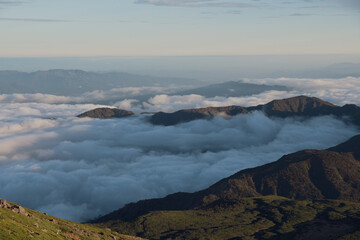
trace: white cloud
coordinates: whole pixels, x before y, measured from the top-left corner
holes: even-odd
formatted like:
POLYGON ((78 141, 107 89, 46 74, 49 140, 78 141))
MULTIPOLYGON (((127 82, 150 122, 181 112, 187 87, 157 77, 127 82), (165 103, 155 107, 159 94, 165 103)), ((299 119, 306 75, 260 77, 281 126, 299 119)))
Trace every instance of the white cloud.
POLYGON ((251 96, 243 97, 222 97, 206 98, 200 95, 186 95, 178 96, 176 95, 172 96, 161 94, 149 99, 147 102, 143 103, 143 105, 148 111, 155 112, 159 111, 170 112, 176 111, 182 109, 194 108, 209 107, 214 107, 235 105, 246 106, 253 106, 266 103, 276 98, 283 98, 288 97, 295 96, 299 93, 295 92, 274 91, 270 91, 260 94, 251 96))
POLYGON ((121 109, 130 109, 134 106, 132 105, 139 102, 139 101, 135 99, 126 99, 124 100, 116 103, 113 105, 121 109))
MULTIPOLYGON (((267 103, 275 98, 283 98, 301 95, 315 96, 336 104, 342 105, 348 103, 352 103, 360 105, 360 78, 352 77, 337 79, 310 79, 291 78, 245 79, 246 82, 264 84, 275 84, 288 86, 293 89, 290 91, 270 91, 255 95, 243 97, 232 97, 228 98, 222 97, 208 98, 198 95, 173 96, 162 93, 172 91, 175 89, 154 87, 124 88, 112 89, 108 91, 95 91, 84 94, 78 97, 60 96, 45 94, 6 94, 0 95, 0 103, 10 103, 14 104, 19 103, 66 104, 71 104, 76 103, 80 104, 87 103, 109 103, 117 107, 130 110, 137 112, 148 111, 174 111, 185 108, 232 105, 251 106, 267 103), (155 95, 144 102, 141 102, 138 97, 150 96, 155 95)), ((26 105, 18 105, 17 110, 26 111, 26 105)), ((28 108, 28 111, 38 111, 33 109, 28 108)))
POLYGON ((36 103, 31 102, 29 103, 0 103, 0 118, 1 124, 8 123, 14 123, 21 122, 27 118, 35 118, 46 119, 61 118, 61 119, 70 117, 71 118, 81 113, 95 108, 104 107, 112 107, 107 105, 89 104, 58 104, 36 103))
POLYGON ((276 84, 289 86, 294 88, 294 94, 302 94, 315 96, 324 100, 330 101, 332 103, 341 105, 349 103, 360 105, 360 77, 348 77, 347 78, 333 79, 320 79, 298 78, 284 78, 270 79, 246 80, 252 83, 257 83, 276 84))
MULTIPOLYGON (((318 118, 303 122, 299 122, 290 119, 284 120, 269 119, 261 113, 256 113, 238 116, 229 120, 217 118, 211 121, 201 120, 169 127, 153 126, 146 121, 146 117, 141 116, 115 120, 96 120, 69 118, 37 122, 33 120, 36 126, 19 132, 10 129, 8 136, 3 128, 3 135, 0 139, 0 180, 2 184, 0 191, 0 197, 55 215, 75 220, 84 220, 116 209, 129 202, 146 198, 159 197, 178 191, 192 191, 199 190, 224 177, 228 176, 241 169, 260 165, 277 159, 284 154, 306 148, 327 148, 344 140, 356 133, 354 128, 329 117, 318 118)), ((64 112, 69 111, 64 107, 64 112)))
POLYGON ((5 121, 1 123, 0 128, 0 137, 3 136, 8 136, 17 133, 22 133, 30 131, 36 129, 47 128, 56 126, 56 122, 52 120, 48 119, 47 119, 25 118, 24 119, 20 119, 11 121, 12 122, 7 122, 5 121))
MULTIPOLYGON (((183 109, 191 108, 227 106, 231 105, 250 106, 255 106, 261 104, 265 104, 274 99, 281 99, 301 95, 314 96, 338 105, 351 104, 355 104, 360 105, 360 78, 352 77, 346 77, 348 78, 334 79, 307 79, 293 78, 245 79, 244 82, 263 84, 274 84, 287 86, 293 89, 289 91, 270 91, 255 95, 240 97, 220 97, 208 98, 198 95, 190 95, 174 96, 163 94, 157 95, 149 99, 141 105, 148 111, 154 112, 158 111, 171 112, 183 109)), ((135 106, 131 106, 137 111, 141 111, 141 109, 136 109, 135 106)))
MULTIPOLYGON (((330 117, 316 118, 302 122, 292 119, 271 119, 258 112, 246 115, 240 115, 228 120, 218 117, 210 121, 200 120, 169 127, 151 125, 147 120, 147 116, 140 115, 123 119, 102 120, 94 119, 79 119, 74 116, 82 112, 105 105, 64 103, 69 99, 63 96, 33 95, 1 95, 0 112, 0 180, 2 184, 0 191, 0 197, 62 217, 75 220, 85 220, 114 210, 129 202, 146 198, 161 197, 167 194, 180 191, 194 191, 202 189, 222 178, 242 169, 256 166, 273 161, 285 154, 307 148, 323 149, 337 144, 358 133, 358 129, 330 117)), ((250 82, 281 84, 293 87, 289 92, 273 91, 246 97, 226 97, 206 98, 200 95, 174 96, 160 94, 149 99, 142 105, 145 109, 134 109, 139 111, 172 111, 185 108, 232 105, 250 106, 267 103, 275 98, 281 98, 304 94, 320 97, 337 104, 342 104, 348 102, 359 103, 359 78, 329 79, 299 79, 281 78, 253 80, 250 82)), ((112 90, 114 98, 118 92, 132 94, 143 93, 142 89, 112 90)), ((130 98, 115 103, 120 107, 134 107, 135 101, 130 98)), ((105 99, 107 95, 102 92, 96 92, 88 99, 105 99)))
POLYGON ((77 97, 63 96, 48 94, 39 93, 33 94, 23 93, 25 94, 0 94, 0 103, 46 103, 50 104, 69 103, 89 103, 106 102, 117 101, 123 99, 139 96, 155 94, 169 91, 174 88, 152 87, 130 87, 126 88, 115 88, 107 91, 99 90, 91 92, 87 92, 77 97))

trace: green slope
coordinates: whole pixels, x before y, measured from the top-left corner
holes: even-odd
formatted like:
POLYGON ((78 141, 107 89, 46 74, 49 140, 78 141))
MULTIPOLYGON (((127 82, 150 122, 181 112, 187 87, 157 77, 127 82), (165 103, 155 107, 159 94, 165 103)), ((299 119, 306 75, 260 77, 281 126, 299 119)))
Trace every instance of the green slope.
POLYGON ((73 222, 54 217, 43 213, 24 208, 16 204, 4 201, 0 199, 0 239, 8 240, 43 239, 43 240, 50 239, 64 239, 87 240, 98 239, 127 240, 140 239, 138 238, 132 237, 113 232, 109 229, 100 228, 95 226, 73 222))
POLYGON ((256 198, 245 198, 235 202, 229 202, 221 201, 217 202, 210 207, 200 209, 180 211, 156 211, 143 215, 132 221, 114 220, 99 224, 98 226, 111 228, 112 230, 152 239, 308 239, 360 239, 360 204, 346 201, 328 200, 293 200, 276 196, 267 196, 256 198))

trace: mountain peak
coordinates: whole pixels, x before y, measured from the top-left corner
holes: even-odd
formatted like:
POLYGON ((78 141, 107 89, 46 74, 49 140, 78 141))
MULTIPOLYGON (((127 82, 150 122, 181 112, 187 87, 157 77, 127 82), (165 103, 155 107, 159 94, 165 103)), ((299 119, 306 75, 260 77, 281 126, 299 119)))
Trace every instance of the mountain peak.
POLYGON ((285 116, 289 113, 311 115, 316 114, 315 111, 319 112, 319 114, 328 112, 331 108, 335 108, 339 106, 327 102, 315 97, 310 97, 301 95, 299 96, 283 99, 274 100, 264 105, 264 109, 266 113, 270 113, 273 115, 285 116))
POLYGON ((77 117, 81 118, 85 117, 96 118, 121 118, 130 116, 134 114, 132 111, 123 110, 115 108, 109 108, 103 107, 105 108, 97 108, 83 113, 78 115, 77 117))

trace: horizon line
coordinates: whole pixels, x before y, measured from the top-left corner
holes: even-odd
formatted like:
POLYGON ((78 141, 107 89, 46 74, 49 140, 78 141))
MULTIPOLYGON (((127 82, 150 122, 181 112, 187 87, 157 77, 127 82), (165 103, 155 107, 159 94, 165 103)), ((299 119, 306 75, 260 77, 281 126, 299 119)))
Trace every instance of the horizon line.
POLYGON ((291 54, 223 54, 215 55, 217 54, 203 55, 115 55, 117 56, 109 55, 105 55, 83 56, 0 56, 0 59, 25 59, 58 58, 155 58, 176 57, 230 57, 253 56, 326 56, 333 55, 331 56, 340 55, 345 55, 354 56, 359 55, 360 57, 360 53, 315 53, 293 54, 289 53, 291 54))

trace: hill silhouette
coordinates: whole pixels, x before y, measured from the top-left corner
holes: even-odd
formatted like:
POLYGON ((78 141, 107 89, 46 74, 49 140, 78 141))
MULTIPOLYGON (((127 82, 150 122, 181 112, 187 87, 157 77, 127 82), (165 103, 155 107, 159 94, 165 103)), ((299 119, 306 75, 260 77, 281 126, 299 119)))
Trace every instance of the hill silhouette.
POLYGON ((45 71, 28 72, 10 71, 0 71, 0 83, 1 87, 0 92, 1 94, 24 93, 42 93, 59 95, 76 96, 83 93, 101 90, 109 90, 114 88, 135 87, 153 86, 186 85, 198 86, 204 83, 194 79, 170 77, 158 77, 141 75, 118 72, 108 72, 104 73, 96 72, 91 72, 79 70, 55 69, 45 71))
POLYGON ((117 219, 127 220, 136 218, 152 211, 175 210, 186 210, 202 208, 213 204, 220 201, 237 201, 243 198, 273 195, 299 200, 320 200, 327 199, 360 202, 360 163, 359 154, 360 148, 359 141, 360 135, 357 136, 344 143, 327 150, 305 150, 286 155, 274 162, 254 168, 243 170, 227 178, 221 180, 208 188, 204 190, 193 193, 175 193, 162 198, 157 199, 143 200, 136 203, 131 203, 120 209, 102 217, 96 220, 96 222, 104 222, 117 219))
POLYGON ((97 108, 80 114, 76 117, 83 118, 83 117, 98 118, 103 118, 101 119, 108 118, 121 118, 130 116, 134 114, 132 111, 123 110, 114 108, 97 108))
POLYGON ((129 204, 122 208, 98 219, 93 222, 102 227, 108 227, 116 231, 153 239, 269 239, 273 240, 304 239, 314 240, 321 239, 360 239, 360 170, 360 134, 332 148, 325 150, 304 150, 284 156, 275 162, 258 167, 243 170, 214 184, 205 190, 193 193, 177 193, 169 195, 164 198, 145 200, 129 204))
POLYGON ((240 81, 230 81, 226 82, 213 84, 192 89, 188 90, 179 91, 170 95, 186 95, 195 94, 210 98, 218 96, 227 97, 232 97, 247 96, 255 94, 259 94, 263 92, 272 90, 283 91, 288 91, 289 89, 288 87, 277 85, 271 85, 257 84, 247 83, 240 81))
POLYGON ((319 116, 332 115, 336 117, 342 118, 355 124, 360 125, 360 107, 352 104, 348 104, 341 107, 314 97, 300 96, 278 100, 274 100, 266 104, 249 107, 234 106, 218 107, 212 107, 181 110, 171 113, 158 112, 151 117, 150 122, 156 125, 163 125, 168 126, 200 119, 210 119, 216 116, 234 116, 240 114, 246 114, 253 111, 263 111, 267 116, 284 118, 289 117, 315 117, 319 116))

